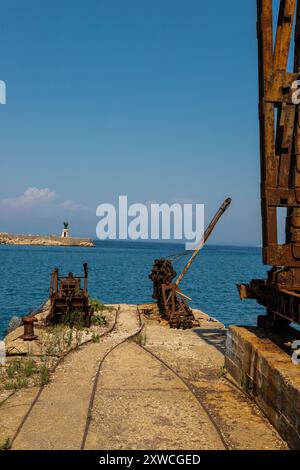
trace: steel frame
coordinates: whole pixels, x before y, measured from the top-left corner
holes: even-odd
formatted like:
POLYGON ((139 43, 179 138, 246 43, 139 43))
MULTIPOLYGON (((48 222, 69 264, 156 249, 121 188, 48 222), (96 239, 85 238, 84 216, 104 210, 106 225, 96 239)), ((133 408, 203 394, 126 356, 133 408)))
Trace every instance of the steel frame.
POLYGON ((268 317, 273 319, 273 323, 283 324, 282 320, 300 322, 299 307, 300 275, 300 112, 297 100, 300 96, 296 81, 300 79, 300 0, 280 0, 276 33, 273 37, 273 0, 257 0, 257 24, 259 79, 259 104, 262 220, 263 248, 263 263, 274 267, 268 273, 268 280, 253 280, 249 285, 239 285, 241 298, 254 298, 267 308, 268 317), (279 207, 286 209, 285 244, 278 244, 277 212, 279 207), (294 51, 291 45, 293 35, 294 37, 294 51), (292 72, 287 69, 292 65, 292 72))

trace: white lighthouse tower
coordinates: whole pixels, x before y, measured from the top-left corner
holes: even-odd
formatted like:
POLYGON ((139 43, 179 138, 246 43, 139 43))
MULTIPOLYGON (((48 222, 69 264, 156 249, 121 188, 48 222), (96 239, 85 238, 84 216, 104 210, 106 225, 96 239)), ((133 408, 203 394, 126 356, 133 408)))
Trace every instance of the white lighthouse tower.
POLYGON ((69 236, 69 231, 68 226, 69 228, 69 223, 66 221, 64 221, 63 224, 64 226, 61 237, 64 238, 68 238, 69 236))

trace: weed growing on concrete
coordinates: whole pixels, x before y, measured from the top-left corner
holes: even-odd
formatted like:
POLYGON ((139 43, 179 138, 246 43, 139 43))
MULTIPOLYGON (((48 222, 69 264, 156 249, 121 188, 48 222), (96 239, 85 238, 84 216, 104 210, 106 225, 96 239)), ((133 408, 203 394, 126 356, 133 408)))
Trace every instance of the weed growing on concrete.
MULTIPOLYGON (((71 312, 69 316, 69 323, 65 324, 61 323, 53 326, 48 326, 40 336, 37 345, 36 357, 29 356, 25 357, 9 358, 4 366, 0 364, 0 390, 9 390, 13 391, 22 388, 26 388, 30 386, 38 386, 47 384, 50 379, 50 374, 53 367, 59 358, 72 349, 78 349, 85 342, 89 340, 94 343, 99 342, 101 337, 96 328, 108 324, 103 312, 115 310, 105 306, 96 299, 91 299, 91 305, 96 313, 92 318, 92 324, 93 328, 89 329, 85 328, 82 314, 78 314, 78 312, 71 312)), ((137 338, 138 342, 144 343, 145 339, 142 336, 137 338)))
POLYGON ((65 325, 69 326, 70 328, 74 328, 79 329, 84 328, 85 324, 85 322, 83 312, 77 311, 69 311, 64 314, 62 318, 62 323, 65 325))
POLYGON ((15 384, 13 381, 8 381, 6 383, 5 381, 3 388, 5 389, 3 390, 11 391, 9 390, 14 390, 16 389, 15 384))
POLYGON ((16 384, 16 389, 27 388, 28 388, 29 382, 27 381, 29 380, 24 377, 21 376, 17 377, 15 384, 16 384))
POLYGON ((96 298, 90 298, 89 300, 89 304, 92 309, 96 312, 100 312, 104 310, 105 309, 105 305, 99 300, 96 298))
POLYGON ((144 346, 146 343, 146 335, 145 333, 141 331, 134 336, 133 341, 137 344, 141 346, 144 346))
POLYGON ((17 374, 21 372, 22 368, 21 361, 18 359, 14 359, 14 360, 10 362, 8 367, 7 368, 6 373, 7 371, 7 375, 11 380, 17 374))
POLYGON ((0 443, 0 450, 9 450, 11 447, 11 440, 8 436, 4 441, 0 443))
POLYGON ((14 379, 15 380, 10 380, 4 383, 4 389, 8 391, 11 390, 17 390, 22 388, 26 388, 29 386, 29 382, 28 381, 25 377, 19 376, 14 379))
POLYGON ((29 358, 29 359, 25 361, 23 365, 23 369, 25 377, 31 377, 36 370, 36 362, 31 358, 29 358))
POLYGON ((107 324, 106 317, 102 314, 104 313, 97 313, 97 314, 92 316, 91 319, 91 324, 95 326, 103 326, 107 324))
POLYGON ((65 339, 65 343, 68 350, 71 346, 72 345, 73 333, 72 329, 69 329, 66 334, 65 339))
POLYGON ((227 373, 227 371, 224 366, 222 366, 219 371, 219 378, 226 377, 227 373))
POLYGON ((50 371, 46 364, 42 364, 40 367, 39 371, 40 375, 40 385, 46 385, 48 382, 49 384, 50 376, 50 371))
POLYGON ((91 338, 91 341, 94 343, 99 343, 100 339, 100 335, 95 333, 94 331, 91 338))

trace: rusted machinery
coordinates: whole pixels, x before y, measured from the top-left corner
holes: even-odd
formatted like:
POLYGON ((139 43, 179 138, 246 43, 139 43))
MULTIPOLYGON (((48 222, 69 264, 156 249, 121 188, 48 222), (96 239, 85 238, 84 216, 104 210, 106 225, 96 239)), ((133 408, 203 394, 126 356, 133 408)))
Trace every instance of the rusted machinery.
POLYGON ((84 326, 89 327, 91 322, 91 316, 93 315, 93 311, 89 304, 88 289, 88 268, 87 263, 83 263, 84 277, 76 277, 70 272, 67 277, 59 277, 59 273, 57 268, 52 271, 50 285, 50 298, 51 308, 47 320, 47 324, 55 324, 63 322, 68 322, 72 326, 73 324, 81 321, 84 326), (81 285, 81 279, 85 281, 82 289, 81 285))
POLYGON ((170 326, 184 329, 192 327, 194 318, 191 310, 185 300, 189 298, 183 294, 172 282, 176 275, 177 274, 173 267, 172 261, 164 258, 155 259, 152 271, 149 277, 153 282, 153 298, 157 300, 159 311, 162 317, 169 321, 170 326))
MULTIPOLYGON (((153 269, 149 276, 153 283, 153 298, 157 300, 159 311, 161 316, 168 321, 171 327, 182 328, 184 329, 193 327, 193 323, 195 319, 191 309, 187 302, 192 300, 180 291, 179 286, 180 283, 204 244, 207 240, 215 227, 219 219, 229 206, 231 202, 230 197, 224 201, 207 228, 202 239, 193 252, 189 260, 175 282, 173 281, 177 274, 170 259, 161 258, 154 261, 153 269)), ((188 253, 183 253, 184 256, 188 253)))
POLYGON ((32 341, 37 339, 38 337, 34 332, 34 323, 38 321, 36 317, 34 315, 30 315, 22 317, 22 323, 24 327, 24 334, 19 337, 25 341, 32 341))
POLYGON ((261 179, 262 226, 263 238, 263 263, 272 267, 266 280, 253 280, 248 284, 238 285, 241 298, 251 298, 267 308, 267 314, 258 317, 258 326, 273 327, 288 325, 292 321, 300 323, 300 110, 295 97, 299 96, 296 81, 300 79, 300 0, 281 0, 279 9, 275 43, 273 39, 273 0, 257 0, 258 21, 257 26, 259 61, 259 109, 260 131, 261 179), (278 208, 286 208, 285 244, 278 244, 278 208), (292 58, 293 72, 286 71, 292 58), (292 33, 294 37, 294 49, 291 44, 292 33))

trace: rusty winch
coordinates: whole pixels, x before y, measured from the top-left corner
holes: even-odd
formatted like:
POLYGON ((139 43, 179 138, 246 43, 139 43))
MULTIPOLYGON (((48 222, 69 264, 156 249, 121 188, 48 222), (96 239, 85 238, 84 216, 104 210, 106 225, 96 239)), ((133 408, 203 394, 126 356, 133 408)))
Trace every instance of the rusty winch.
POLYGON ((50 312, 47 318, 47 324, 54 324, 68 322, 71 326, 79 320, 84 326, 89 327, 91 322, 91 317, 94 313, 89 304, 88 287, 88 267, 87 263, 83 263, 84 277, 76 276, 75 277, 71 271, 66 277, 60 277, 57 268, 52 271, 50 286, 50 301, 51 305, 50 312), (81 284, 81 278, 84 282, 82 288, 81 284))

